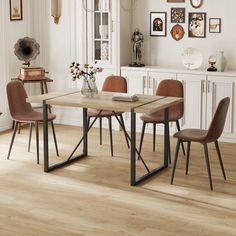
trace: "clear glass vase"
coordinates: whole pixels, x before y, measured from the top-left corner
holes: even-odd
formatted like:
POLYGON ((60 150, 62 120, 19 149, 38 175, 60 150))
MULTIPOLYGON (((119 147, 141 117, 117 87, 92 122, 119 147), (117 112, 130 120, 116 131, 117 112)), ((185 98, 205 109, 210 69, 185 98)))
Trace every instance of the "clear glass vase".
POLYGON ((97 86, 95 82, 95 78, 90 78, 84 77, 81 91, 81 94, 86 97, 93 97, 96 93, 97 95, 98 91, 97 86))

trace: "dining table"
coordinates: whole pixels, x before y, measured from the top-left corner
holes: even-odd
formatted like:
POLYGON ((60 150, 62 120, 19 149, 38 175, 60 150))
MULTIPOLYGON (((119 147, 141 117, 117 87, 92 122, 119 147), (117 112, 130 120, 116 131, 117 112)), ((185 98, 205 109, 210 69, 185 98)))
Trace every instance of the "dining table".
POLYGON ((130 131, 124 131, 126 136, 130 143, 130 185, 135 186, 157 174, 168 167, 169 151, 170 146, 169 125, 169 108, 174 105, 183 102, 183 98, 162 96, 156 96, 137 94, 139 100, 135 101, 117 101, 113 100, 114 93, 110 92, 100 92, 93 97, 84 97, 79 90, 63 90, 65 91, 52 92, 45 94, 27 97, 27 102, 34 103, 42 103, 43 107, 43 121, 44 169, 45 172, 49 172, 69 165, 80 160, 82 158, 88 157, 88 133, 96 121, 100 113, 95 118, 91 124, 88 124, 88 119, 87 115, 88 109, 96 109, 100 111, 105 110, 113 111, 115 117, 122 128, 122 124, 116 114, 116 112, 126 112, 130 113, 130 131), (48 119, 49 107, 53 107, 55 106, 81 108, 83 111, 83 122, 82 137, 78 140, 78 144, 73 149, 66 159, 53 164, 50 164, 48 132, 48 119), (164 147, 163 160, 162 164, 151 169, 146 163, 144 159, 141 155, 136 146, 136 118, 137 113, 143 113, 150 114, 164 109, 164 147), (139 160, 146 170, 141 176, 137 176, 137 162, 139 160), (75 155, 76 150, 82 145, 82 153, 75 155))

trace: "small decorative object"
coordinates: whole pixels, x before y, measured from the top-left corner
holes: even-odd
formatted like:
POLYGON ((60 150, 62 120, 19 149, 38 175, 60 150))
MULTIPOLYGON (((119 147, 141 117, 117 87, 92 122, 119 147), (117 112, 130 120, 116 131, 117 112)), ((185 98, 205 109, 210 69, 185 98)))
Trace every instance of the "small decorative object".
POLYGON ((167 0, 167 2, 172 3, 182 3, 186 1, 184 0, 167 0))
POLYGON ((205 38, 206 36, 206 13, 195 12, 191 12, 190 14, 189 12, 189 26, 188 33, 189 37, 200 38, 205 38))
POLYGON ((225 57, 224 56, 224 52, 222 51, 221 50, 218 56, 217 55, 216 66, 218 71, 220 72, 224 72, 226 65, 227 62, 225 57))
POLYGON ((221 18, 210 18, 209 21, 209 32, 212 33, 221 33, 221 18))
POLYGON ((133 42, 133 59, 132 64, 128 65, 134 67, 141 67, 145 66, 145 65, 141 63, 141 44, 142 44, 144 40, 144 36, 143 35, 137 27, 132 35, 131 41, 133 42))
POLYGON ((203 0, 190 0, 190 2, 193 8, 200 8, 203 4, 203 0))
POLYGON ((214 56, 210 56, 208 60, 208 61, 210 65, 210 67, 206 70, 209 71, 213 71, 211 72, 217 71, 217 69, 214 65, 216 64, 216 57, 214 56))
POLYGON ((61 3, 60 1, 62 0, 51 0, 51 15, 54 19, 54 23, 57 24, 59 23, 59 21, 61 14, 61 3))
POLYGON ((184 23, 185 21, 185 8, 171 8, 171 23, 184 23))
POLYGON ((188 69, 195 69, 199 68, 202 64, 203 60, 203 57, 201 51, 197 49, 193 48, 186 48, 181 55, 182 57, 182 62, 184 66, 188 69))
POLYGON ((15 52, 15 54, 19 60, 24 61, 23 65, 31 66, 30 65, 30 61, 35 60, 38 55, 39 55, 40 51, 40 47, 38 43, 37 43, 35 39, 27 37, 26 37, 18 40, 14 47, 15 49, 14 54, 15 52))
POLYGON ((183 37, 185 32, 184 31, 183 27, 181 25, 177 24, 173 26, 171 32, 171 34, 174 40, 175 39, 177 41, 181 40, 183 37))
POLYGON ((99 92, 98 91, 95 81, 95 74, 103 71, 103 68, 99 67, 95 67, 94 65, 84 64, 82 65, 78 63, 72 62, 70 66, 70 71, 72 78, 73 82, 74 81, 77 79, 83 78, 83 83, 81 91, 81 94, 85 96, 86 97, 92 97, 99 92))
POLYGON ((9 0, 10 8, 10 20, 13 21, 21 20, 23 19, 22 4, 22 0, 9 0))
POLYGON ((166 36, 166 21, 167 13, 165 12, 150 12, 150 36, 166 36))
POLYGON ((38 80, 43 78, 47 78, 45 76, 45 69, 41 67, 35 67, 29 66, 31 67, 21 67, 20 70, 20 75, 17 77, 23 81, 26 80, 30 81, 29 80, 31 80, 31 81, 38 80))

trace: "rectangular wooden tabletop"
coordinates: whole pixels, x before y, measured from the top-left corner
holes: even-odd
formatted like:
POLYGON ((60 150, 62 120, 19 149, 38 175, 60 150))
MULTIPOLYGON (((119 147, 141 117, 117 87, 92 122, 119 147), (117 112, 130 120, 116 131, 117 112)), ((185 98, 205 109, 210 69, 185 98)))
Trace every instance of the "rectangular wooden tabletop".
POLYGON ((112 100, 114 93, 110 92, 100 92, 92 98, 84 97, 78 90, 70 91, 53 92, 51 93, 35 96, 27 98, 27 102, 42 102, 46 100, 46 103, 50 105, 66 106, 73 107, 89 108, 103 110, 110 110, 118 112, 118 111, 123 112, 129 112, 133 109, 136 113, 149 113, 160 110, 183 101, 184 99, 180 98, 157 96, 144 95, 138 94, 139 100, 135 102, 115 101, 112 100))

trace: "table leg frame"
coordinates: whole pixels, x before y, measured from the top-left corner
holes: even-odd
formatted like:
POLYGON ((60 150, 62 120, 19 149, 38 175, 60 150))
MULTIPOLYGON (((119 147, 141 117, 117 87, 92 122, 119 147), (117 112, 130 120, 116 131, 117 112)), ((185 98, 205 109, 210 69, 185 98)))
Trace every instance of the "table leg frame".
MULTIPOLYGON (((134 110, 131 110, 131 137, 126 132, 126 136, 130 139, 130 162, 131 160, 130 169, 131 172, 130 177, 130 182, 131 186, 135 186, 152 177, 156 174, 160 172, 168 167, 169 147, 169 110, 170 109, 166 108, 164 114, 164 125, 165 129, 164 134, 164 161, 163 165, 158 167, 151 171, 150 172, 145 163, 144 164, 148 172, 148 173, 142 176, 137 179, 136 176, 136 151, 140 157, 140 154, 137 150, 136 145, 136 114, 134 110)), ((48 139, 48 106, 45 100, 43 103, 43 117, 44 123, 43 121, 44 137, 44 171, 47 172, 66 166, 78 160, 87 156, 88 154, 88 132, 90 128, 88 126, 87 115, 87 108, 83 108, 83 152, 82 154, 68 159, 62 162, 49 166, 49 162, 48 139)))
POLYGON ((82 158, 87 157, 88 151, 88 140, 87 136, 88 132, 87 121, 87 108, 83 108, 83 153, 77 156, 75 156, 71 158, 56 164, 50 166, 49 163, 49 154, 48 147, 49 149, 48 142, 48 106, 46 102, 47 101, 43 101, 43 117, 44 141, 44 170, 45 172, 49 172, 70 164, 82 158))
POLYGON ((163 165, 160 166, 145 174, 137 179, 136 176, 136 171, 137 173, 136 166, 136 151, 135 153, 136 145, 136 115, 134 111, 131 111, 131 150, 130 154, 131 160, 131 173, 130 178, 131 186, 135 186, 149 179, 158 173, 162 171, 168 167, 169 149, 169 108, 166 108, 164 112, 164 156, 163 165))

